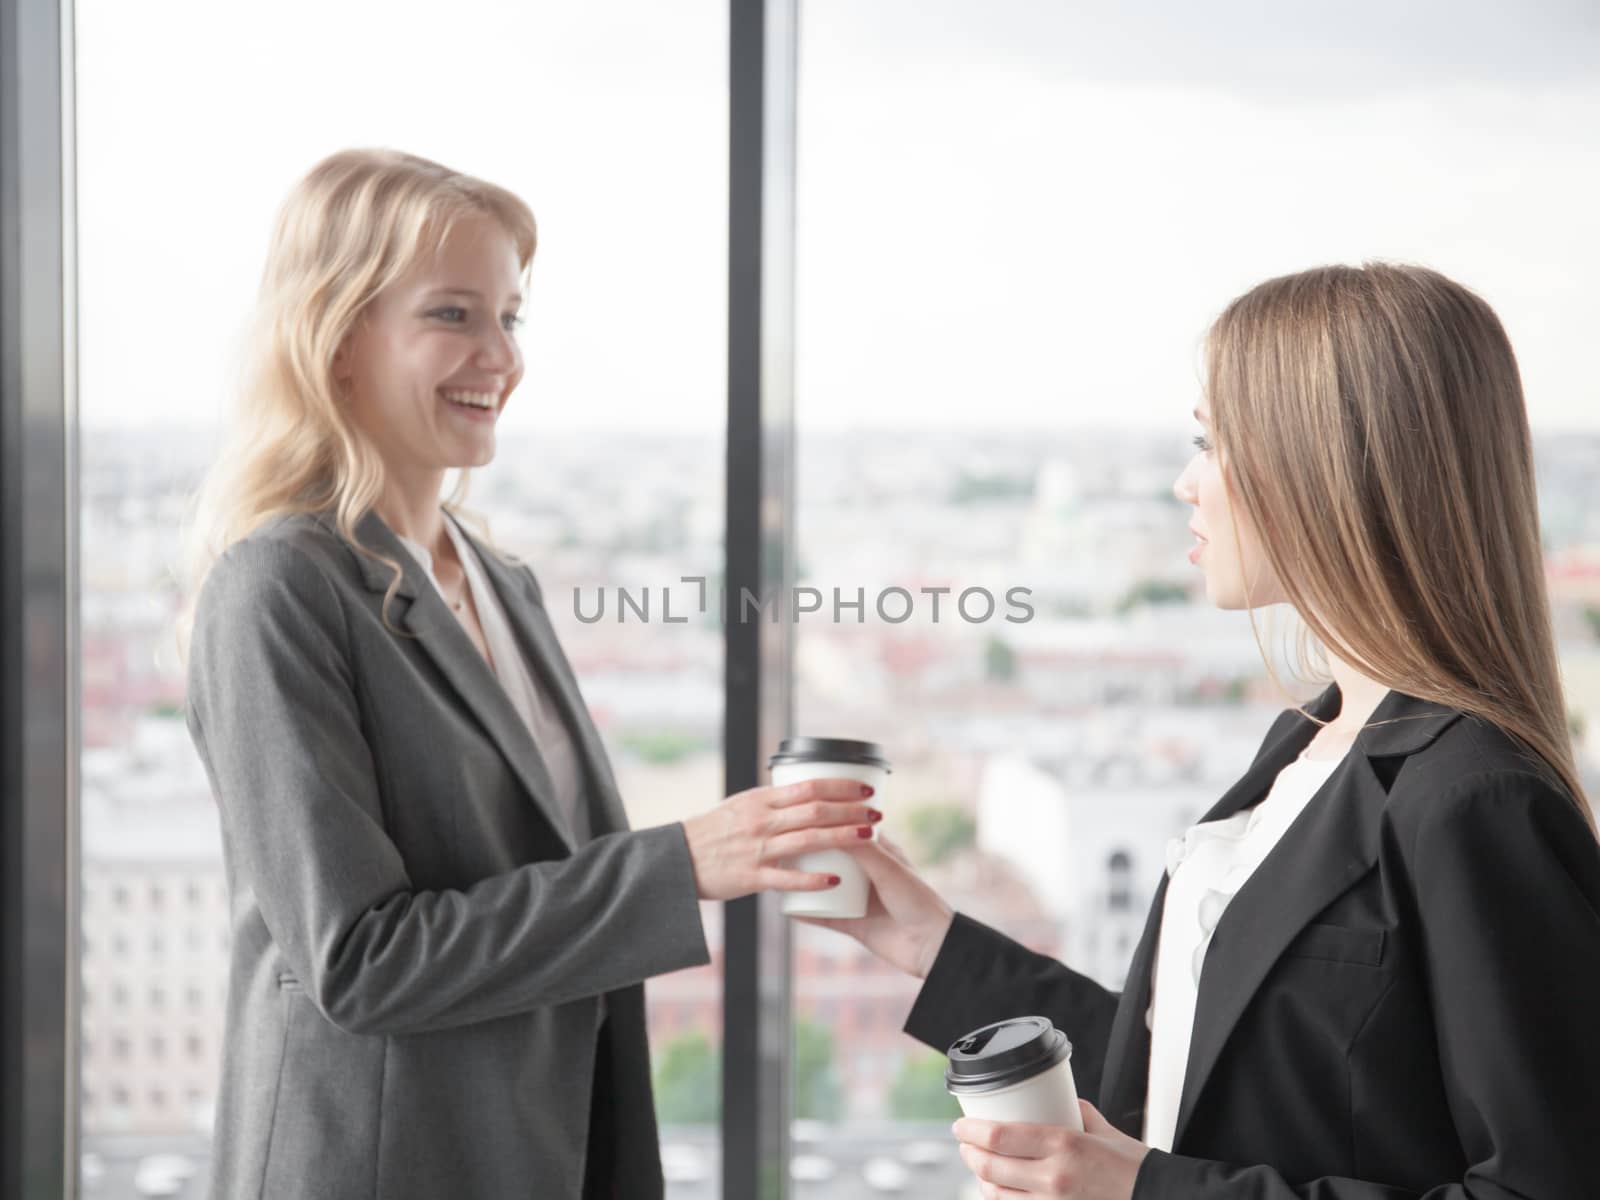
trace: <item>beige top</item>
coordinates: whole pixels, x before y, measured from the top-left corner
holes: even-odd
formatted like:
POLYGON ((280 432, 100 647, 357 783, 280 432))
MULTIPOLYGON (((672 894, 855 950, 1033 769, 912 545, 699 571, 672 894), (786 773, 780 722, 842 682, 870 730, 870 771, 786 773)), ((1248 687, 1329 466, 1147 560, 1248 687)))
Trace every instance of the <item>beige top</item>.
MULTIPOLYGON (((517 645, 508 619, 474 549, 448 513, 444 513, 444 524, 463 566, 491 660, 491 668, 533 737, 551 777, 557 805, 565 817, 575 845, 587 843, 592 837, 582 766, 574 741, 556 706, 535 679, 517 645)), ((432 554, 420 544, 400 534, 396 535, 418 560, 442 597, 448 600, 434 575, 432 554)))

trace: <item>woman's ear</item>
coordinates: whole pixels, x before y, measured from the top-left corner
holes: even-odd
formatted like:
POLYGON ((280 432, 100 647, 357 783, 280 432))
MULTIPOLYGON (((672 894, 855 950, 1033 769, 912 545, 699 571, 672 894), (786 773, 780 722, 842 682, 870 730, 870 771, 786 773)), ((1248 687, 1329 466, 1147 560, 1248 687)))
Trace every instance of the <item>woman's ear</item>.
POLYGON ((336 392, 341 396, 348 395, 351 373, 349 339, 348 334, 335 350, 331 364, 331 373, 336 392))

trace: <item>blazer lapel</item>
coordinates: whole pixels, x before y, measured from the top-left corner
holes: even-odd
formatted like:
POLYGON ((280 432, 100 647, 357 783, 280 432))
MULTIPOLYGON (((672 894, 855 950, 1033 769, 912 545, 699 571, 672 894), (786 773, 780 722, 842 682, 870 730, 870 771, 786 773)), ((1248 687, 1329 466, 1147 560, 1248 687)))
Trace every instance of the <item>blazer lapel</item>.
MULTIPOLYGON (((1190 1050, 1173 1143, 1180 1146, 1188 1122, 1236 1024, 1279 957, 1306 925, 1369 870, 1377 859, 1387 788, 1373 760, 1413 753, 1461 714, 1453 710, 1390 690, 1344 758, 1225 909, 1208 948, 1199 987, 1190 1050)), ((1297 733, 1287 737, 1247 775, 1252 790, 1263 795, 1279 771, 1310 739, 1309 723, 1300 718, 1297 733)), ((1205 819, 1219 819, 1245 805, 1237 787, 1205 819)), ((1309 706, 1320 715, 1335 710, 1336 686, 1309 706)))
MULTIPOLYGON (((573 834, 554 796, 554 786, 547 767, 533 739, 502 686, 414 558, 373 509, 356 524, 360 542, 399 561, 403 572, 395 596, 410 602, 392 606, 402 629, 413 636, 498 748, 535 805, 570 853, 575 847, 573 834)), ((353 550, 368 590, 385 593, 394 577, 386 564, 353 550)), ((521 605, 506 603, 507 611, 515 611, 521 605)))
MULTIPOLYGON (((1101 1088, 1102 1110, 1107 1119, 1132 1137, 1141 1137, 1147 1090, 1151 1039, 1146 1017, 1151 999, 1151 977, 1158 943, 1168 878, 1164 872, 1149 911, 1146 927, 1132 959, 1110 1035, 1101 1088)), ((1298 755, 1314 734, 1313 723, 1292 709, 1279 717, 1247 771, 1201 820, 1215 820, 1260 801, 1280 770, 1298 755)), ((1337 687, 1330 687, 1305 707, 1322 720, 1338 708, 1337 687)))
POLYGON ((475 549, 502 601, 503 608, 529 662, 548 696, 553 697, 585 763, 590 795, 599 801, 594 830, 595 834, 625 830, 629 827, 605 749, 589 713, 530 573, 509 567, 458 523, 458 527, 475 549))
POLYGON ((1148 914, 1146 927, 1134 953, 1109 1036, 1106 1060, 1103 1067, 1099 1100, 1103 1115, 1114 1125, 1132 1137, 1141 1138, 1151 1040, 1145 1018, 1150 1000, 1151 975, 1168 880, 1164 873, 1148 914))

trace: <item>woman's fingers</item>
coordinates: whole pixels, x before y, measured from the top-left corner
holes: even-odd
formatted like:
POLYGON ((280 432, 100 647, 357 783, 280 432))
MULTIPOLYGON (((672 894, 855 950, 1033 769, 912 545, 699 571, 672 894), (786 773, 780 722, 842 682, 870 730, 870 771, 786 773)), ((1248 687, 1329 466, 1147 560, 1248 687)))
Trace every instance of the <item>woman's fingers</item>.
POLYGON ((965 1164, 979 1179, 995 1186, 1002 1196, 1009 1194, 1003 1189, 1014 1189, 1025 1194, 1036 1191, 1047 1195, 1060 1193, 1050 1187, 1038 1160, 1008 1157, 964 1144, 960 1146, 960 1154, 965 1164))
POLYGON ((838 886, 839 878, 831 874, 799 871, 769 866, 760 870, 757 874, 756 890, 784 891, 823 891, 838 886))
POLYGON ((794 831, 770 838, 763 849, 762 861, 782 860, 821 850, 849 849, 866 843, 871 838, 871 826, 859 825, 794 831))
POLYGON ((880 833, 876 840, 888 855, 907 868, 912 866, 908 857, 902 847, 884 833, 880 833))
POLYGON ((903 857, 896 854, 894 848, 886 844, 887 840, 881 831, 874 840, 862 839, 852 847, 856 852, 857 861, 871 880, 887 883, 905 878, 909 874, 915 874, 903 857))
POLYGON ((873 788, 858 781, 845 779, 815 779, 766 789, 768 802, 771 807, 783 808, 815 801, 860 801, 874 794, 873 788))
POLYGON ((881 819, 882 813, 866 804, 819 800, 785 807, 771 814, 769 827, 774 834, 800 829, 846 825, 870 825, 881 819))

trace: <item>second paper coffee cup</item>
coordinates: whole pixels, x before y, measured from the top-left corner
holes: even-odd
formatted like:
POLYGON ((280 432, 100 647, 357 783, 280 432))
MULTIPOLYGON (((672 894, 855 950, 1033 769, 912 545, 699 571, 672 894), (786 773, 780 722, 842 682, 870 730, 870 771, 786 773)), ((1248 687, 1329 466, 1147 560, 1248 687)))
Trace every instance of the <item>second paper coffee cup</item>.
MULTIPOLYGON (((874 787, 873 805, 882 801, 890 765, 879 744, 838 738, 793 737, 784 739, 768 762, 774 787, 815 779, 841 778, 858 780, 874 787)), ((840 885, 820 892, 785 892, 782 909, 785 914, 828 917, 862 917, 867 912, 868 882, 864 873, 849 851, 825 850, 799 856, 786 865, 804 871, 839 875, 840 885)))
POLYGON ((955 1041, 947 1051, 946 1089, 956 1098, 966 1116, 996 1121, 1038 1123, 1082 1131, 1082 1119, 1070 1063, 1071 1045, 1065 1034, 1042 1016, 1024 1016, 984 1026, 955 1041))

